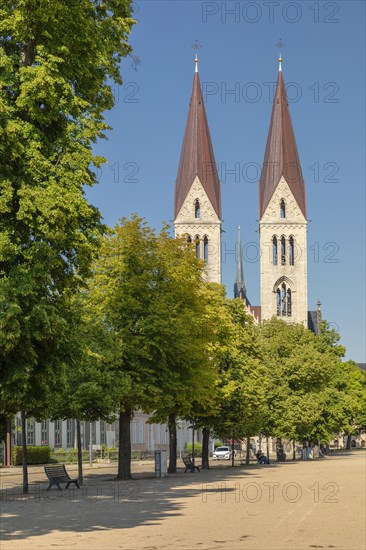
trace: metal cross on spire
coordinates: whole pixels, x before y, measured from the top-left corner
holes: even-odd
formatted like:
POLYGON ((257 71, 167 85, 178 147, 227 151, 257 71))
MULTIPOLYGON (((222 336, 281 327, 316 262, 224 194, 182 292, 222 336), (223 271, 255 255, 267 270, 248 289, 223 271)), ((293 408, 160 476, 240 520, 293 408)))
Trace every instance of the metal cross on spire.
POLYGON ((195 72, 198 72, 198 51, 203 47, 196 39, 195 43, 191 46, 196 51, 195 62, 195 72))
POLYGON ((280 37, 278 41, 275 45, 278 49, 279 47, 280 52, 278 60, 279 64, 279 71, 282 71, 282 57, 281 52, 286 45, 282 40, 280 37))

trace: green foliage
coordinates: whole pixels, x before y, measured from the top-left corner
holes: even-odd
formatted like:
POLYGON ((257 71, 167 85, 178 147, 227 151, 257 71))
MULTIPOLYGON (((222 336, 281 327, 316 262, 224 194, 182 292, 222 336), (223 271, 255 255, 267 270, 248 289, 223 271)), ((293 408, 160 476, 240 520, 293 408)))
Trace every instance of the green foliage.
POLYGON ((104 159, 92 155, 92 146, 107 128, 102 113, 114 105, 112 85, 120 82, 119 61, 131 51, 127 39, 132 25, 130 1, 126 0, 106 0, 101 3, 91 0, 50 1, 26 0, 17 3, 2 2, 0 9, 0 295, 0 396, 2 411, 9 415, 21 410, 36 417, 47 416, 52 399, 63 382, 63 370, 70 357, 68 342, 71 296, 82 286, 96 252, 100 235, 104 230, 99 212, 85 200, 84 185, 94 185, 97 179, 92 167, 99 167, 104 159))
POLYGON ((332 434, 344 430, 348 432, 354 424, 355 417, 365 399, 359 377, 359 373, 341 359, 344 353, 344 348, 338 345, 339 337, 334 330, 329 330, 326 323, 323 323, 320 336, 316 336, 301 325, 292 325, 275 318, 261 324, 261 342, 265 363, 270 374, 267 398, 267 412, 262 430, 265 434, 299 440, 328 442, 332 434), (350 388, 352 371, 356 381, 354 394, 350 388))
MULTIPOLYGON (((194 453, 196 457, 198 457, 202 456, 202 444, 198 442, 195 442, 194 447, 194 453)), ((185 447, 185 449, 188 454, 192 454, 192 451, 193 447, 192 442, 186 442, 185 447)))
MULTIPOLYGON (((27 452, 28 464, 44 464, 50 462, 50 458, 51 448, 48 446, 27 446, 27 452)), ((13 446, 13 462, 14 466, 22 464, 22 459, 23 455, 21 446, 13 446)))
POLYGON ((253 318, 247 313, 241 300, 226 300, 216 315, 220 328, 216 341, 211 350, 212 354, 212 360, 216 368, 217 382, 213 410, 208 414, 199 415, 197 425, 210 428, 215 435, 221 438, 242 438, 258 433, 263 415, 267 382, 267 374, 261 360, 258 327, 254 325, 253 318))

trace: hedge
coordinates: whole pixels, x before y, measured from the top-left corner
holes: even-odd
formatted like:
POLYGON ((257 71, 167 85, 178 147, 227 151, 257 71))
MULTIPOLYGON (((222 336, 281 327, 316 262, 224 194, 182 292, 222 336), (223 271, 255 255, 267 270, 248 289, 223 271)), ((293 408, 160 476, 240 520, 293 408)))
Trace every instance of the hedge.
MULTIPOLYGON (((202 456, 202 444, 198 442, 195 442, 194 447, 194 452, 195 456, 199 457, 202 456)), ((185 445, 185 450, 190 454, 192 454, 192 442, 187 442, 185 445)))
MULTIPOLYGON (((51 449, 49 446, 27 446, 27 450, 28 464, 41 464, 48 463, 49 461, 51 449)), ((22 465, 22 446, 13 446, 13 465, 22 465)))

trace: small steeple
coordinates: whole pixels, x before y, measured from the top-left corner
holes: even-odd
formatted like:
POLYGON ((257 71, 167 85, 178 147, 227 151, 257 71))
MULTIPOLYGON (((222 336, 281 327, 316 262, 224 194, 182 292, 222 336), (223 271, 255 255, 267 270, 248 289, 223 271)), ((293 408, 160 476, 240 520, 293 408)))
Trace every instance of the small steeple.
POLYGON ((274 97, 270 124, 262 169, 259 186, 259 217, 261 219, 282 176, 283 176, 288 184, 295 199, 305 218, 306 218, 306 208, 305 187, 293 128, 288 104, 282 69, 282 57, 280 54, 279 61, 279 68, 277 82, 274 97))
POLYGON ((246 306, 250 305, 249 301, 246 294, 246 287, 244 277, 242 256, 241 239, 240 226, 238 226, 238 241, 237 246, 236 269, 236 280, 234 286, 234 298, 239 298, 243 299, 246 306))
POLYGON ((198 177, 218 217, 221 219, 221 197, 220 182, 207 119, 198 70, 198 55, 196 55, 195 64, 195 69, 192 92, 181 153, 179 166, 175 186, 175 219, 178 214, 196 177, 198 177))

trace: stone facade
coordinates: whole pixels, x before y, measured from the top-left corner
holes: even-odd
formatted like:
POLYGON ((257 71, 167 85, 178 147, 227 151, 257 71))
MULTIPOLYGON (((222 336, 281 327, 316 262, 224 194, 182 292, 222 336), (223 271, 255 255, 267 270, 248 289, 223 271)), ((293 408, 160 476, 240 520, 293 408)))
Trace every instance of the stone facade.
POLYGON ((276 314, 287 322, 307 324, 307 222, 294 197, 285 179, 282 177, 259 223, 260 229, 260 248, 261 252, 260 269, 260 298, 262 319, 269 319, 276 314), (273 237, 277 237, 277 263, 274 259, 273 237), (285 259, 281 257, 281 239, 285 237, 285 259), (290 257, 290 240, 291 236, 293 240, 293 263, 290 257), (281 201, 283 201, 285 210, 285 217, 281 217, 281 201), (283 295, 286 291, 285 304, 283 308, 283 295))
POLYGON ((197 175, 194 180, 182 206, 174 222, 176 236, 189 235, 193 243, 197 237, 199 239, 200 259, 207 259, 206 272, 208 282, 221 283, 221 221, 215 211, 197 175), (199 203, 199 217, 195 217, 195 206, 197 200, 199 203), (206 255, 205 252, 205 236, 208 243, 206 246, 206 255))

